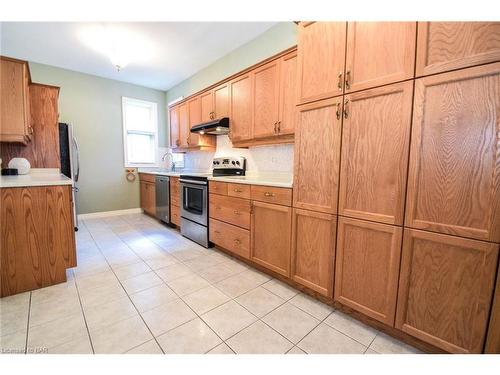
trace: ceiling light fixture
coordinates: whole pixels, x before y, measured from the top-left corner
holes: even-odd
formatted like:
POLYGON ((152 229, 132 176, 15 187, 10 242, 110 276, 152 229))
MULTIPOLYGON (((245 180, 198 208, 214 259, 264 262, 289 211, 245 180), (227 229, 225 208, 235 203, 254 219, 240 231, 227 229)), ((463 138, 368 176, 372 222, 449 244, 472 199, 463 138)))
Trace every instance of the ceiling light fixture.
POLYGON ((138 62, 145 61, 152 58, 154 54, 153 52, 154 48, 151 42, 138 33, 123 25, 117 24, 107 24, 105 25, 92 24, 84 26, 80 31, 79 34, 80 39, 88 46, 99 53, 106 55, 117 70, 119 72, 133 61, 138 62))

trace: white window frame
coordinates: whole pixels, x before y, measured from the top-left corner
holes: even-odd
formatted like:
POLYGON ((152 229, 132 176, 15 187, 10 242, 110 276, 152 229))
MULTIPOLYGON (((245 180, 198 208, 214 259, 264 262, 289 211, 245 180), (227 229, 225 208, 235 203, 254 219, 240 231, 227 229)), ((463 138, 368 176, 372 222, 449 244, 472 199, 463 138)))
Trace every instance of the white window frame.
POLYGON ((124 157, 124 165, 126 168, 133 167, 137 168, 140 167, 159 167, 158 154, 158 107, 156 102, 152 102, 123 96, 122 99, 122 121, 123 135, 124 157), (154 135, 154 163, 133 163, 128 161, 127 138, 129 133, 154 135), (128 131, 126 121, 126 105, 130 103, 141 105, 149 107, 153 111, 154 131, 150 132, 142 131, 128 131))

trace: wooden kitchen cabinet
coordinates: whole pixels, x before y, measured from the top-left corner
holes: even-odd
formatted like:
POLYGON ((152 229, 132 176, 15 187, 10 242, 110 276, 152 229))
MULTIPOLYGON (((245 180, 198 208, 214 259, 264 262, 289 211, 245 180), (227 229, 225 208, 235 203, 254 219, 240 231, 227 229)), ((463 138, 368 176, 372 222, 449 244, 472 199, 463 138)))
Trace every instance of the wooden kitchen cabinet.
POLYGON ((298 100, 298 104, 302 104, 318 100, 332 97, 342 95, 343 91, 343 79, 345 60, 346 32, 346 22, 301 22, 298 26, 298 100))
POLYGON ((337 221, 334 215, 299 209, 294 208, 293 212, 291 266, 291 278, 295 281, 327 297, 333 297, 334 278, 335 244, 337 221))
POLYGON ((1 281, 1 292, 0 297, 2 297, 44 287, 66 281, 66 269, 76 266, 76 251, 73 216, 72 196, 71 185, 55 186, 6 188, 0 188, 1 202, 1 281))
POLYGON ((188 106, 187 102, 179 104, 179 141, 180 143, 178 147, 185 148, 189 147, 189 139, 190 131, 189 133, 190 125, 189 127, 188 106))
POLYGON ((394 326, 398 285, 401 252, 402 232, 401 227, 347 218, 339 217, 336 257, 335 284, 335 300, 374 319, 382 322, 390 326, 394 326))
POLYGON ((181 195, 181 191, 179 179, 180 178, 171 176, 169 177, 170 187, 170 222, 180 227, 180 215, 181 195))
POLYGON ((478 353, 482 352, 486 334, 497 266, 499 244, 491 243, 446 235, 410 229, 405 229, 404 236, 396 318, 396 328, 438 347, 453 353, 478 353))
POLYGON ((212 90, 208 90, 200 95, 201 107, 201 122, 203 123, 208 122, 214 119, 215 117, 213 111, 213 92, 212 90))
POLYGON ((251 226, 251 246, 250 259, 255 262, 275 272, 288 277, 290 276, 291 236, 292 208, 284 206, 259 202, 252 202, 251 226))
POLYGON ((0 70, 1 74, 0 79, 1 90, 0 101, 0 142, 14 142, 24 144, 30 142, 33 131, 30 115, 29 84, 31 80, 28 63, 24 61, 8 58, 2 56, 0 60, 0 70))
POLYGON ((500 63, 496 63, 427 77, 416 80, 409 169, 405 226, 478 239, 499 242, 500 236, 500 124, 498 120, 500 113, 500 63))
POLYGON ((229 107, 230 103, 229 98, 229 81, 218 86, 213 89, 213 111, 215 119, 220 119, 225 117, 229 117, 229 107))
POLYGON ((409 79, 414 77, 415 54, 416 46, 415 46, 417 26, 416 22, 348 22, 347 33, 347 49, 345 73, 345 92, 353 92, 409 79))
POLYGON ((342 98, 334 98, 297 107, 298 119, 295 135, 294 170, 294 186, 293 203, 294 207, 334 214, 337 213, 339 163, 340 159, 341 124, 342 98))
POLYGON ((232 224, 246 229, 250 228, 251 205, 249 200, 240 198, 219 195, 217 194, 210 194, 209 199, 209 217, 232 224))
POLYGON ((413 81, 386 86, 351 94, 345 97, 342 139, 342 148, 339 201, 339 215, 375 221, 383 223, 402 225, 403 221, 411 123, 413 87, 413 81))
POLYGON ((211 218, 209 222, 209 239, 216 245, 220 246, 225 249, 246 259, 249 259, 250 255, 250 232, 245 229, 217 220, 211 218))
POLYGON ((171 148, 176 148, 180 146, 180 139, 179 116, 179 107, 178 105, 169 108, 169 116, 170 138, 170 144, 171 148))
POLYGON ((500 61, 500 22, 418 22, 416 69, 417 76, 422 76, 493 62, 500 61))
POLYGON ((297 52, 295 51, 280 58, 280 84, 279 119, 277 129, 278 135, 286 135, 293 134, 295 131, 296 118, 297 90, 297 52))
POLYGON ((188 146, 197 146, 200 140, 200 135, 196 133, 191 133, 190 130, 193 126, 200 124, 202 122, 201 117, 201 98, 198 96, 188 101, 187 105, 188 113, 188 126, 186 130, 187 134, 188 146))
POLYGON ((494 296, 493 303, 491 310, 491 314, 489 323, 488 330, 487 338, 484 352, 491 354, 500 354, 500 270, 498 275, 497 273, 497 278, 494 296))
POLYGON ((274 60, 256 69, 252 72, 253 76, 253 106, 252 110, 253 114, 253 138, 263 138, 273 136, 278 134, 277 128, 279 119, 280 79, 280 60, 274 60))
POLYGON ((230 83, 230 137, 233 142, 247 140, 252 138, 253 108, 252 102, 253 98, 252 86, 252 74, 248 73, 234 79, 230 83))
POLYGON ((140 181, 140 203, 141 207, 144 211, 150 215, 154 216, 156 213, 156 188, 154 183, 144 181, 140 181))

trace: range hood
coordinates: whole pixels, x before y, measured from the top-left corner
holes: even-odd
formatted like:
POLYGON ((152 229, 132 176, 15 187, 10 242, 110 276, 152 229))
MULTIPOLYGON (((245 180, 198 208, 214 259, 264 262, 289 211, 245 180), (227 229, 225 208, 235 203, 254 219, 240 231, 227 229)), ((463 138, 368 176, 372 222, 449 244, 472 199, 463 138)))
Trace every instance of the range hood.
POLYGON ((224 135, 229 133, 229 118, 223 117, 224 118, 217 119, 207 122, 196 125, 191 128, 191 132, 201 134, 220 135, 224 135))

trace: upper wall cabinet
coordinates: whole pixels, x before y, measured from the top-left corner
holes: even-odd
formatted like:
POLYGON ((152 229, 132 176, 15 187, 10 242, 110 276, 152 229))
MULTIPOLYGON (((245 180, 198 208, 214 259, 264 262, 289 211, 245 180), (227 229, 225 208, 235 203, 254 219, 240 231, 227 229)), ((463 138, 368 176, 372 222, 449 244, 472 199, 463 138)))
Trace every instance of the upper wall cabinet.
POLYGON ((0 67, 1 75, 0 83, 1 87, 0 122, 0 142, 14 142, 26 144, 31 140, 33 129, 30 123, 30 113, 29 90, 30 76, 28 66, 26 62, 2 57, 0 61, 1 65, 0 67))
POLYGON ((170 144, 171 148, 176 148, 180 146, 179 115, 179 106, 169 107, 169 113, 170 135, 170 144))
POLYGON ((201 106, 201 100, 200 96, 198 96, 188 101, 188 125, 186 130, 187 134, 187 141, 188 146, 197 145, 199 141, 200 135, 197 133, 191 133, 190 130, 192 127, 201 123, 201 113, 202 115, 201 106))
POLYGON ((481 353, 484 344, 493 291, 498 255, 498 244, 409 229, 405 229, 404 234, 396 318, 396 328, 443 349, 455 353, 481 353))
POLYGON ((342 98, 334 98, 304 105, 298 107, 298 119, 295 140, 295 147, 294 158, 295 162, 294 173, 294 184, 293 201, 294 207, 333 214, 337 213, 339 163, 340 159, 341 121, 342 98))
POLYGON ((500 22, 418 22, 418 37, 416 71, 417 76, 421 76, 453 70, 491 62, 500 61, 500 22))
POLYGON ((252 106, 253 94, 252 90, 253 84, 252 85, 253 74, 248 73, 234 79, 230 83, 230 137, 233 142, 248 140, 252 137, 252 127, 253 115, 252 106))
POLYGON ((179 137, 180 147, 184 147, 185 148, 189 146, 188 140, 190 131, 189 125, 188 104, 188 103, 183 103, 179 105, 179 137))
POLYGON ((279 117, 279 102, 280 64, 280 60, 274 60, 258 68, 253 71, 253 92, 254 96, 253 105, 253 138, 260 138, 272 136, 276 134, 279 117))
POLYGON ((213 112, 214 118, 218 119, 226 117, 229 117, 229 81, 220 85, 213 89, 213 112))
POLYGON ((342 149, 339 202, 339 214, 355 218, 377 221, 382 223, 403 225, 404 199, 405 199, 412 105, 413 81, 408 81, 350 94, 345 97, 342 139, 342 149))
POLYGON ((346 30, 346 22, 301 22, 298 26, 298 100, 299 104, 336 96, 342 94, 343 90, 343 79, 345 56, 346 30))
POLYGON ((496 63, 427 77, 416 80, 408 184, 405 226, 491 241, 500 242, 500 123, 498 119, 500 115, 500 63, 496 63))
POLYGON ((352 92, 413 78, 415 61, 416 22, 349 22, 347 34, 347 51, 345 73, 345 92, 352 92))
POLYGON ((279 119, 277 129, 277 134, 282 135, 293 134, 295 130, 296 116, 296 103, 297 81, 297 53, 296 51, 282 57, 280 60, 280 100, 279 119))
POLYGON ((201 122, 203 123, 208 122, 211 120, 215 119, 215 117, 213 111, 213 92, 212 90, 208 90, 200 95, 201 105, 201 122))

